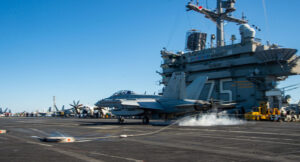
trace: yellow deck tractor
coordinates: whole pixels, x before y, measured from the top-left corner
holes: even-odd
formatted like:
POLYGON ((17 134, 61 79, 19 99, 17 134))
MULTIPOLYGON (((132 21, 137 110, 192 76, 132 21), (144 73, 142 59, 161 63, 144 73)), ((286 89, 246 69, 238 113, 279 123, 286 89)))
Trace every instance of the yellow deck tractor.
POLYGON ((278 108, 269 108, 267 103, 265 102, 260 102, 260 103, 259 107, 254 107, 252 111, 245 114, 245 119, 250 120, 262 120, 275 121, 279 121, 280 119, 280 112, 278 108))
POLYGON ((281 111, 277 108, 271 108, 270 120, 273 121, 281 121, 282 120, 281 117, 281 111))
POLYGON ((267 105, 266 102, 260 102, 260 103, 259 107, 254 107, 252 110, 252 112, 249 112, 245 114, 245 119, 250 120, 270 120, 270 116, 271 116, 270 110, 267 105))

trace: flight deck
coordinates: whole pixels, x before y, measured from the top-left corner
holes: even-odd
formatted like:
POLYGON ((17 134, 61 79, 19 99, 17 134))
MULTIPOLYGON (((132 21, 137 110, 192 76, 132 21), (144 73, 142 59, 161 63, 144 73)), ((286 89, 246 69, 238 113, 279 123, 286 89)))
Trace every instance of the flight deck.
POLYGON ((300 135, 299 122, 279 122, 245 121, 242 125, 214 126, 182 126, 166 124, 164 121, 152 120, 149 125, 145 125, 141 124, 140 120, 131 119, 127 119, 124 124, 117 124, 117 119, 89 119, 67 118, 22 118, 0 118, 0 129, 4 129, 8 132, 0 135, 0 161, 93 161, 186 161, 291 161, 299 161, 300 155, 300 135), (41 138, 54 135, 72 137, 76 139, 74 142, 68 143, 44 142, 39 139, 41 138), (120 135, 127 135, 127 138, 121 138, 120 135))

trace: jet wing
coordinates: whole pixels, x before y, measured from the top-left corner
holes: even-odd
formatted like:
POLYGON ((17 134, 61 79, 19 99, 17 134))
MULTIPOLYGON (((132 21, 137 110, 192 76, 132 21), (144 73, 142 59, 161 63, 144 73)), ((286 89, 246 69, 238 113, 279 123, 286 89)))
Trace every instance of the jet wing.
POLYGON ((189 110, 187 109, 192 109, 197 112, 198 111, 207 111, 212 109, 211 106, 212 105, 208 105, 204 104, 204 105, 199 104, 201 105, 197 104, 180 104, 182 105, 177 105, 176 108, 180 109, 184 109, 189 110))
POLYGON ((221 111, 228 110, 236 108, 236 103, 226 103, 228 104, 220 103, 211 103, 207 101, 198 100, 194 103, 182 104, 175 106, 180 109, 184 109, 193 108, 198 111, 217 110, 221 111))
POLYGON ((194 108, 195 105, 193 104, 183 104, 181 105, 177 105, 176 108, 184 109, 189 108, 194 108))
POLYGON ((121 105, 124 107, 132 107, 137 108, 148 109, 163 110, 164 108, 154 99, 143 99, 139 100, 121 100, 121 105))
POLYGON ((141 108, 146 109, 163 110, 164 109, 161 104, 160 104, 156 101, 153 102, 138 102, 141 108))
POLYGON ((182 104, 176 106, 176 108, 185 109, 189 108, 206 109, 209 107, 210 107, 210 103, 205 101, 199 100, 195 100, 195 101, 194 103, 182 104))

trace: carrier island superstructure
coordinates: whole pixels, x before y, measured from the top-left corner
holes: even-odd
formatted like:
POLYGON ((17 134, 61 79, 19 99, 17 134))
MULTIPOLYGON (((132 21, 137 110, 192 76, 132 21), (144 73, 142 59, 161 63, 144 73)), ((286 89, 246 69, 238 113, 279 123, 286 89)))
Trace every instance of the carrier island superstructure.
POLYGON ((296 55, 297 50, 289 48, 281 48, 277 45, 273 44, 263 44, 255 38, 255 30, 249 26, 244 18, 240 19, 235 18, 229 15, 235 11, 234 5, 236 0, 217 0, 217 9, 213 11, 206 9, 191 2, 187 3, 187 10, 194 11, 205 15, 205 17, 214 22, 217 26, 216 39, 214 34, 210 36, 210 47, 206 47, 206 40, 207 34, 205 33, 192 30, 187 33, 186 48, 186 52, 179 52, 175 53, 164 49, 160 52, 163 62, 161 65, 162 70, 160 73, 162 77, 161 83, 166 85, 173 72, 185 72, 187 85, 193 81, 198 75, 208 76, 208 79, 202 92, 199 99, 207 100, 211 99, 232 102, 236 102, 238 107, 245 111, 251 111, 251 107, 258 106, 261 101, 271 101, 272 107, 280 107, 282 102, 274 102, 280 100, 280 94, 276 94, 279 90, 275 88, 279 81, 285 80, 288 76, 300 74, 300 57, 296 55), (228 45, 224 45, 224 21, 235 23, 240 25, 239 29, 241 38, 241 42, 235 43, 236 37, 233 35, 231 36, 232 44, 228 45), (212 46, 216 40, 216 46, 212 46), (270 97, 278 95, 273 99, 270 97))

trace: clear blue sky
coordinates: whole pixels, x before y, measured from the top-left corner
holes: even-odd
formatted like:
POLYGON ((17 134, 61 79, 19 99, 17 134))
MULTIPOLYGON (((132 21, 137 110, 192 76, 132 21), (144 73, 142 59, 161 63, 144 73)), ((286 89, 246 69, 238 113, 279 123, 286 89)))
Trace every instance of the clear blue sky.
MULTIPOLYGON (((67 105, 74 100, 80 99, 82 103, 93 105, 97 100, 107 97, 116 91, 123 89, 129 89, 141 93, 145 91, 149 93, 157 92, 161 87, 156 84, 162 78, 154 72, 160 69, 160 50, 164 47, 175 51, 184 49, 186 31, 192 28, 200 29, 210 34, 215 32, 215 25, 201 15, 185 11, 185 5, 189 0, 73 0, 0 0, 0 72, 1 76, 0 87, 0 107, 9 107, 15 112, 24 110, 31 111, 39 109, 44 109, 52 105, 52 96, 56 96, 58 106, 67 105)), ((300 35, 299 8, 300 0, 265 0, 267 11, 267 22, 264 15, 262 0, 238 0, 236 4, 237 11, 234 15, 240 18, 243 11, 251 23, 261 27, 262 31, 257 33, 257 37, 288 47, 299 49, 300 35)), ((227 24, 225 27, 227 40, 232 33, 238 35, 238 26, 227 24)), ((279 86, 289 85, 300 82, 300 77, 295 75, 279 86)), ((200 4, 209 8, 215 8, 215 0, 208 0, 208 6, 205 0, 200 0, 200 4)), ((296 101, 300 98, 299 89, 290 92, 296 101)))

